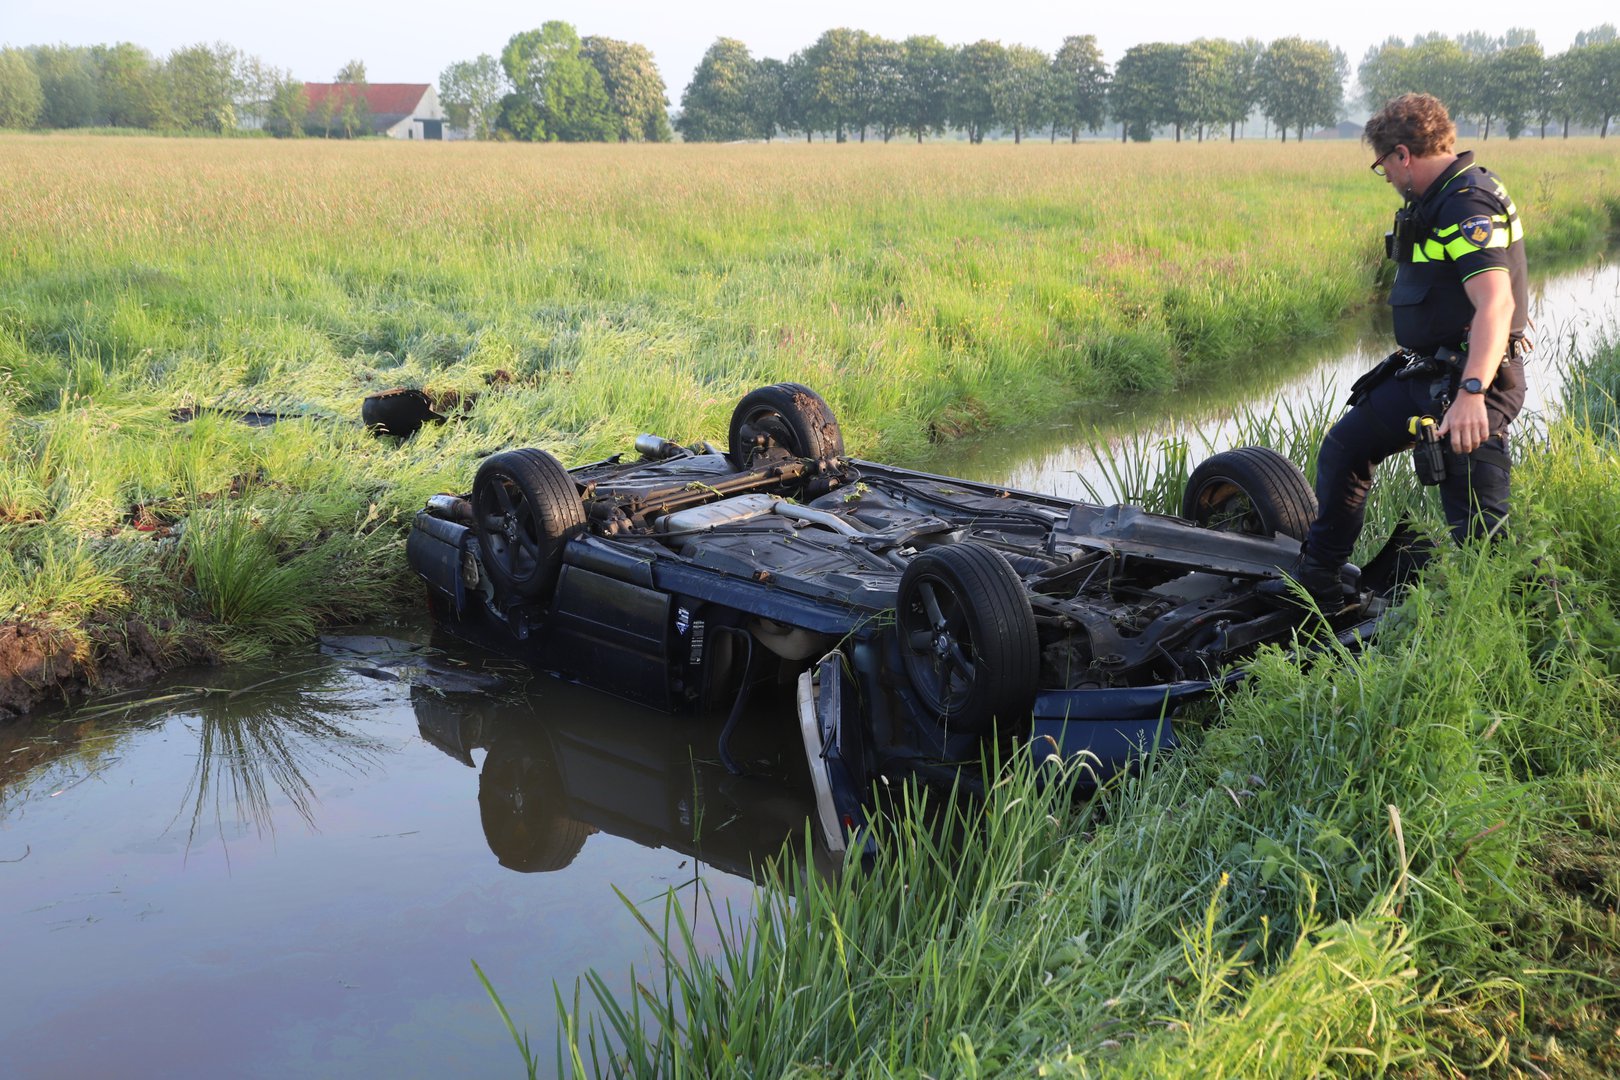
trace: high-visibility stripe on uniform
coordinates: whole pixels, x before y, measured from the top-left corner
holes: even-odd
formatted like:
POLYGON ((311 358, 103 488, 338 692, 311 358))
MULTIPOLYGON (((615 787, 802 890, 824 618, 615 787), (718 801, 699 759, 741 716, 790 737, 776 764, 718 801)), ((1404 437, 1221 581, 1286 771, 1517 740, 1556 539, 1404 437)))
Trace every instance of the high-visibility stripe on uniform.
POLYGON ((1494 230, 1484 244, 1475 244, 1466 237, 1458 237, 1444 244, 1444 253, 1454 260, 1458 259, 1474 251, 1495 248, 1505 248, 1511 243, 1507 230, 1494 230))

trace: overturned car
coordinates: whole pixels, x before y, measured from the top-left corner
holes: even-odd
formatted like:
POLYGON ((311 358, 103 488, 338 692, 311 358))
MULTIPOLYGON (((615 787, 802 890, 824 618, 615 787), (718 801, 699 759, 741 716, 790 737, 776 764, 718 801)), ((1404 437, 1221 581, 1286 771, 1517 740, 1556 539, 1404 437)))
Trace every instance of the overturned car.
MULTIPOLYGON (((569 469, 541 449, 509 449, 484 460, 467 494, 437 496, 417 515, 408 542, 409 565, 426 582, 433 618, 460 637, 578 682, 674 713, 731 707, 734 724, 750 688, 768 674, 796 676, 798 711, 824 840, 837 852, 862 828, 871 782, 880 775, 956 779, 958 763, 976 761, 991 735, 1040 755, 1083 755, 1100 778, 1172 739, 1179 705, 1227 678, 1263 643, 1290 641, 1302 609, 1262 596, 1255 587, 1293 565, 1316 501, 1299 468, 1270 450, 1248 447, 1215 455, 1192 472, 1179 519, 1121 505, 1101 506, 847 458, 838 423, 824 399, 806 386, 783 382, 749 392, 734 409, 726 448, 640 436, 633 452, 569 469)), ((1370 634, 1387 603, 1381 567, 1347 568, 1346 604, 1327 621, 1343 641, 1370 634)))

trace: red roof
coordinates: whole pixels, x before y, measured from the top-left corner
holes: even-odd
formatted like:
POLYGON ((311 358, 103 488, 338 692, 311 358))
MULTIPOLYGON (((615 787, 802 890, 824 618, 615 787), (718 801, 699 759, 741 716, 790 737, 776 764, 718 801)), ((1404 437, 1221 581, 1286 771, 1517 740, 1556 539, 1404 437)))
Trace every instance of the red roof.
POLYGON ((362 89, 367 108, 374 116, 414 114, 431 84, 370 83, 362 87, 352 83, 304 83, 311 110, 318 109, 327 98, 337 91, 339 104, 345 104, 349 99, 348 95, 362 89))

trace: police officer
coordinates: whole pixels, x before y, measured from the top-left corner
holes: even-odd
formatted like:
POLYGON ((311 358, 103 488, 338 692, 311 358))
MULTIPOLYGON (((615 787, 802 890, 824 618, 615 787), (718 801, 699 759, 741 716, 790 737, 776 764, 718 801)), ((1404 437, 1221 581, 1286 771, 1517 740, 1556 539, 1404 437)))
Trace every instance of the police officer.
POLYGON ((1389 299, 1399 350, 1353 386, 1349 410, 1328 433, 1320 450, 1316 490, 1319 507, 1294 576, 1324 611, 1338 610, 1348 592, 1341 571, 1364 524, 1365 503, 1377 464, 1414 443, 1409 423, 1414 415, 1437 418, 1447 473, 1440 485, 1443 509, 1458 543, 1499 532, 1508 517, 1510 470, 1505 430, 1524 404, 1524 377, 1519 353, 1528 311, 1523 231, 1512 201, 1494 175, 1474 163, 1472 152, 1454 153, 1455 128, 1442 102, 1427 94, 1407 94, 1392 100, 1366 123, 1363 137, 1377 156, 1370 167, 1404 198, 1387 244, 1398 268, 1389 299))

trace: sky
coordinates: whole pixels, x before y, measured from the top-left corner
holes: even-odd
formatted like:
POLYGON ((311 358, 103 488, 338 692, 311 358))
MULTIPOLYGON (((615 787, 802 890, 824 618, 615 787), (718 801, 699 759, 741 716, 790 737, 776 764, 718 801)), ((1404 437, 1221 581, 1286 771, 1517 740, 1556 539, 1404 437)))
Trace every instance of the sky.
POLYGON ((1268 40, 1291 35, 1328 41, 1344 50, 1353 70, 1367 49, 1389 37, 1439 31, 1448 35, 1521 26, 1533 29, 1548 53, 1568 48, 1576 32, 1616 18, 1604 2, 1555 0, 1539 4, 1481 0, 1452 5, 1366 0, 1225 5, 1212 0, 1139 0, 1090 5, 1024 0, 971 4, 916 0, 830 0, 795 6, 751 0, 562 0, 534 6, 488 0, 245 0, 235 3, 207 0, 0 0, 0 45, 136 43, 159 55, 199 42, 225 41, 305 81, 326 81, 350 58, 362 59, 371 82, 435 82, 445 66, 486 52, 497 57, 509 36, 555 18, 571 23, 581 35, 595 34, 637 42, 651 48, 675 105, 707 47, 719 36, 738 38, 757 56, 788 57, 831 27, 849 26, 896 39, 930 33, 953 45, 987 38, 1054 51, 1068 34, 1094 34, 1110 63, 1132 45, 1149 41, 1185 42, 1203 36, 1268 40))

